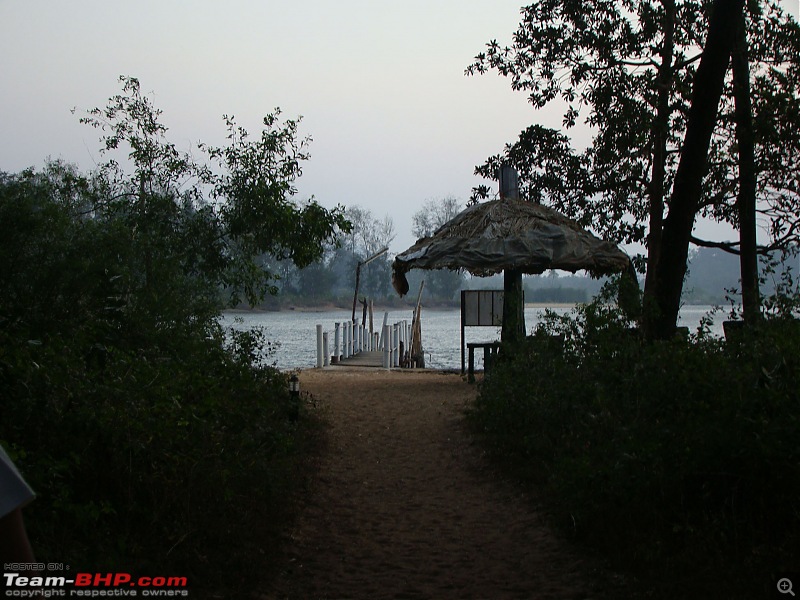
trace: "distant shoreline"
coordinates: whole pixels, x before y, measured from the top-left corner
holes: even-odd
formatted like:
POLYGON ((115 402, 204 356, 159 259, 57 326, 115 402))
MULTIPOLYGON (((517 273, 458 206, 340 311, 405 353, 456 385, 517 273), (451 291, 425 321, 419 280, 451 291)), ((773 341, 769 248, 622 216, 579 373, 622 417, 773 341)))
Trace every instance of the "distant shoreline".
MULTIPOLYGON (((344 311, 352 312, 352 306, 347 307, 331 303, 326 304, 302 306, 298 305, 277 308, 259 307, 241 307, 224 309, 223 312, 232 314, 241 313, 316 313, 344 311)), ((532 302, 524 304, 526 309, 571 309, 576 307, 577 303, 563 303, 532 302)), ((458 304, 449 305, 427 306, 423 302, 423 311, 457 311, 461 309, 458 304)), ((375 312, 411 311, 413 307, 409 306, 375 306, 375 312)), ((714 307, 710 304, 692 304, 686 303, 684 307, 714 307)), ((359 306, 356 311, 358 317, 363 309, 359 306)))

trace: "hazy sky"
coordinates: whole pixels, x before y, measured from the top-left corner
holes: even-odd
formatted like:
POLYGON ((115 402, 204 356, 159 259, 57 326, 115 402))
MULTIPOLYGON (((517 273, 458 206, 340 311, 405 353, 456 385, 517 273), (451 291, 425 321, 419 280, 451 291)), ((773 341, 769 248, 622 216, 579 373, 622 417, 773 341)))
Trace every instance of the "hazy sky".
POLYGON ((301 132, 312 137, 311 155, 299 184, 302 198, 312 195, 325 206, 356 204, 393 219, 398 233, 393 252, 412 244, 411 215, 428 199, 452 194, 466 201, 473 186, 483 182, 472 175, 474 167, 533 121, 534 115, 523 94, 511 92, 508 81, 498 76, 466 77, 463 70, 492 37, 509 43, 519 21, 520 0, 289 0, 285 1, 235 0, 140 0, 132 2, 101 0, 0 0, 0 75, 4 88, 0 103, 0 170, 15 172, 29 166, 41 166, 46 157, 63 158, 89 169, 98 158, 97 131, 78 123, 79 111, 105 105, 106 98, 119 92, 118 75, 135 75, 160 109, 171 140, 184 150, 199 141, 223 144, 225 130, 221 115, 232 114, 252 133, 258 132, 262 116, 279 106, 287 117, 303 116, 301 132))
POLYGON ((4 87, 0 102, 0 170, 11 172, 43 164, 46 157, 63 158, 88 170, 99 159, 97 131, 77 122, 82 110, 105 105, 106 99, 120 91, 118 75, 134 75, 164 113, 162 119, 173 142, 186 151, 199 141, 223 144, 225 131, 222 114, 234 114, 241 125, 257 134, 262 116, 280 106, 286 117, 303 116, 302 134, 312 136, 311 155, 299 184, 302 198, 314 195, 322 205, 361 205, 379 217, 392 216, 398 235, 391 250, 400 252, 413 242, 410 217, 427 199, 453 195, 466 201, 473 186, 483 182, 473 175, 474 166, 499 151, 533 121, 559 127, 560 112, 536 113, 527 103, 525 94, 512 92, 508 80, 494 74, 466 78, 464 69, 491 38, 509 44, 518 23, 521 0, 157 0, 117 1, 103 0, 0 0, 0 79, 4 87))

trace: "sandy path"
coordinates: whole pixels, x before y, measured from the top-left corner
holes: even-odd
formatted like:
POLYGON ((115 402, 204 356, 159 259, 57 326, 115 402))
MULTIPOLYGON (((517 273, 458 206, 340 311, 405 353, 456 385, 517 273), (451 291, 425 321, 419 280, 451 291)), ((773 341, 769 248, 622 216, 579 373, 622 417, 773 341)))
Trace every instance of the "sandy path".
POLYGON ((537 598, 597 598, 588 584, 590 568, 572 554, 544 524, 531 502, 493 474, 478 448, 472 445, 465 427, 463 409, 476 392, 458 376, 426 372, 397 372, 335 369, 302 373, 301 387, 314 395, 330 424, 329 439, 311 496, 303 508, 289 543, 287 563, 275 589, 266 598, 537 598))

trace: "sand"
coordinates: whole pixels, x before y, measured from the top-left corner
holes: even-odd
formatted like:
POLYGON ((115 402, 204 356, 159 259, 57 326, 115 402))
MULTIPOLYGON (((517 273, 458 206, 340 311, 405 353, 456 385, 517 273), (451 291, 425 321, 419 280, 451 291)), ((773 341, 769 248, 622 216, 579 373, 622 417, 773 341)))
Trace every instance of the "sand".
POLYGON ((464 410, 477 391, 456 374, 336 368, 304 371, 301 375, 301 388, 312 395, 325 420, 329 422, 328 438, 308 497, 304 501, 286 548, 285 563, 273 588, 261 598, 322 598, 479 598, 584 599, 601 597, 596 568, 559 537, 547 525, 533 499, 523 494, 515 485, 500 478, 466 430, 464 410))

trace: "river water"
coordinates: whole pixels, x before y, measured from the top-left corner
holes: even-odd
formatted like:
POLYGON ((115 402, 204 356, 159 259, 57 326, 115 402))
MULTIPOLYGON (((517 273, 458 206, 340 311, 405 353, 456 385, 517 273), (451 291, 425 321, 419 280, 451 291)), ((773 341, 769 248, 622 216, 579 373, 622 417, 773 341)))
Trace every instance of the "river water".
MULTIPOLYGON (((336 322, 347 322, 352 312, 345 310, 316 312, 285 311, 277 312, 258 312, 234 311, 223 313, 223 324, 239 329, 263 328, 269 341, 277 343, 277 349, 265 360, 281 369, 309 368, 316 364, 316 325, 321 323, 324 331, 333 331, 336 322)), ((461 368, 460 339, 460 310, 428 310, 422 309, 422 338, 427 368, 446 370, 455 370, 461 368)), ((681 309, 679 325, 688 326, 694 332, 702 320, 713 308, 709 306, 686 306, 681 309)), ((465 332, 466 342, 488 342, 500 339, 499 327, 468 327, 465 332)), ((526 327, 529 332, 539 320, 546 308, 525 308, 526 327)), ((412 315, 410 310, 391 310, 388 317, 389 324, 404 320, 411 321, 412 315)), ((717 313, 711 330, 714 335, 722 336, 723 313, 717 313)), ((375 330, 379 331, 384 313, 375 312, 375 330)), ((564 314, 571 312, 572 308, 552 307, 553 312, 564 314)), ((480 365, 479 357, 476 353, 476 362, 480 365)))

